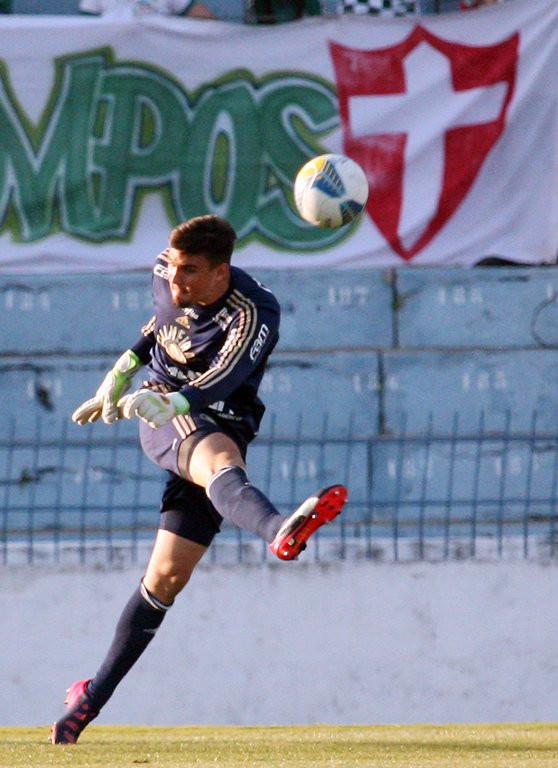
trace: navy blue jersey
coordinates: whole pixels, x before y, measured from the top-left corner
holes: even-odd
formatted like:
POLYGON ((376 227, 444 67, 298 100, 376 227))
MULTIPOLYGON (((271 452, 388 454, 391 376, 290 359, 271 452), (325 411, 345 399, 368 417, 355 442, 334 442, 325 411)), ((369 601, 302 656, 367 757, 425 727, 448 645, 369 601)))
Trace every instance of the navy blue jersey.
POLYGON ((277 342, 280 317, 280 306, 273 294, 259 282, 238 267, 231 267, 231 282, 228 290, 220 299, 211 305, 180 308, 173 305, 168 280, 168 251, 162 251, 153 270, 152 290, 155 315, 142 330, 142 339, 132 348, 145 363, 149 358, 150 378, 183 394, 189 401, 192 411, 201 411, 208 408, 225 418, 239 419, 257 416, 258 422, 264 409, 257 395, 267 360, 277 342))

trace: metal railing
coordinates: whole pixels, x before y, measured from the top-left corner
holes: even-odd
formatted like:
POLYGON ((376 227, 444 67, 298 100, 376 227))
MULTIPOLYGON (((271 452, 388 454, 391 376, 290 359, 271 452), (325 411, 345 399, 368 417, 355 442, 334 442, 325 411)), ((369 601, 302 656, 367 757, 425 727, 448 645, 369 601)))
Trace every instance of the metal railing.
MULTIPOLYGON (((254 442, 249 455, 250 477, 285 514, 318 488, 340 481, 349 487, 349 501, 342 515, 312 540, 304 559, 324 561, 361 558, 394 560, 471 559, 515 557, 549 559, 557 557, 558 431, 541 431, 534 413, 529 431, 513 432, 509 416, 500 431, 487 431, 483 413, 474 432, 461 432, 457 414, 446 434, 434 433, 431 418, 422 434, 410 434, 403 423, 397 435, 366 435, 352 418, 343 434, 332 434, 325 414, 320 434, 307 435, 302 415, 293 434, 281 434, 280 419, 268 418, 268 427, 254 442)), ((33 429, 19 429, 14 419, 0 436, 0 564, 96 563, 113 564, 142 561, 151 547, 165 474, 143 456, 133 424, 83 427, 38 418, 33 429)), ((226 523, 206 557, 214 562, 261 562, 270 559, 265 544, 226 523)))

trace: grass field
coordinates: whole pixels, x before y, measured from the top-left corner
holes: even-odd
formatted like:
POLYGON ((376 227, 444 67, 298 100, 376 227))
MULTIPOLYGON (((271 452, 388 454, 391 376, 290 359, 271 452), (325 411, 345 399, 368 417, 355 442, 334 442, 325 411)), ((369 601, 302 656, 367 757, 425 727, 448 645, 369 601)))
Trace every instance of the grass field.
POLYGON ((272 768, 328 768, 369 766, 375 768, 545 768, 558 765, 558 723, 554 724, 371 726, 225 727, 119 727, 90 726, 76 746, 52 746, 47 742, 48 728, 0 728, 0 768, 50 768, 54 766, 76 766, 82 768, 180 768, 196 767, 229 768, 250 766, 272 768))

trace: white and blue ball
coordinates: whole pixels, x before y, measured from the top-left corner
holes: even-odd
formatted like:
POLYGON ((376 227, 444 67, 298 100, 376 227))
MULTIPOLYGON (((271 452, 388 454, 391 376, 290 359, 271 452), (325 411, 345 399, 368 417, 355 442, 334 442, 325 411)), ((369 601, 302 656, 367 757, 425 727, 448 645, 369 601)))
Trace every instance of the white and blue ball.
POLYGON ((369 186, 365 173, 358 163, 344 155, 331 153, 315 157, 303 165, 296 175, 294 186, 294 197, 296 206, 301 217, 306 221, 318 227, 337 228, 347 225, 360 215, 366 204, 369 193, 369 186))

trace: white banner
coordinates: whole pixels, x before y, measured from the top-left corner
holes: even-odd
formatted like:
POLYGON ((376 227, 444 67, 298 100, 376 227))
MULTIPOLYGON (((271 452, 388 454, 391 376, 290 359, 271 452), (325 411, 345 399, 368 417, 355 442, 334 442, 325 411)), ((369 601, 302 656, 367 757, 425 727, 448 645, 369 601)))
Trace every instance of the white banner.
POLYGON ((558 99, 558 1, 512 0, 475 11, 409 19, 315 17, 284 25, 255 27, 216 21, 161 17, 124 22, 69 16, 7 16, 0 19, 0 268, 1 272, 114 270, 146 268, 166 242, 171 228, 188 217, 212 211, 228 218, 240 234, 235 263, 248 268, 359 267, 449 264, 470 265, 492 254, 520 263, 555 262, 558 249, 557 103, 558 99), (347 153, 364 167, 371 187, 366 213, 355 225, 337 230, 322 230, 303 223, 294 210, 291 185, 298 169, 309 157, 331 151, 347 153))

